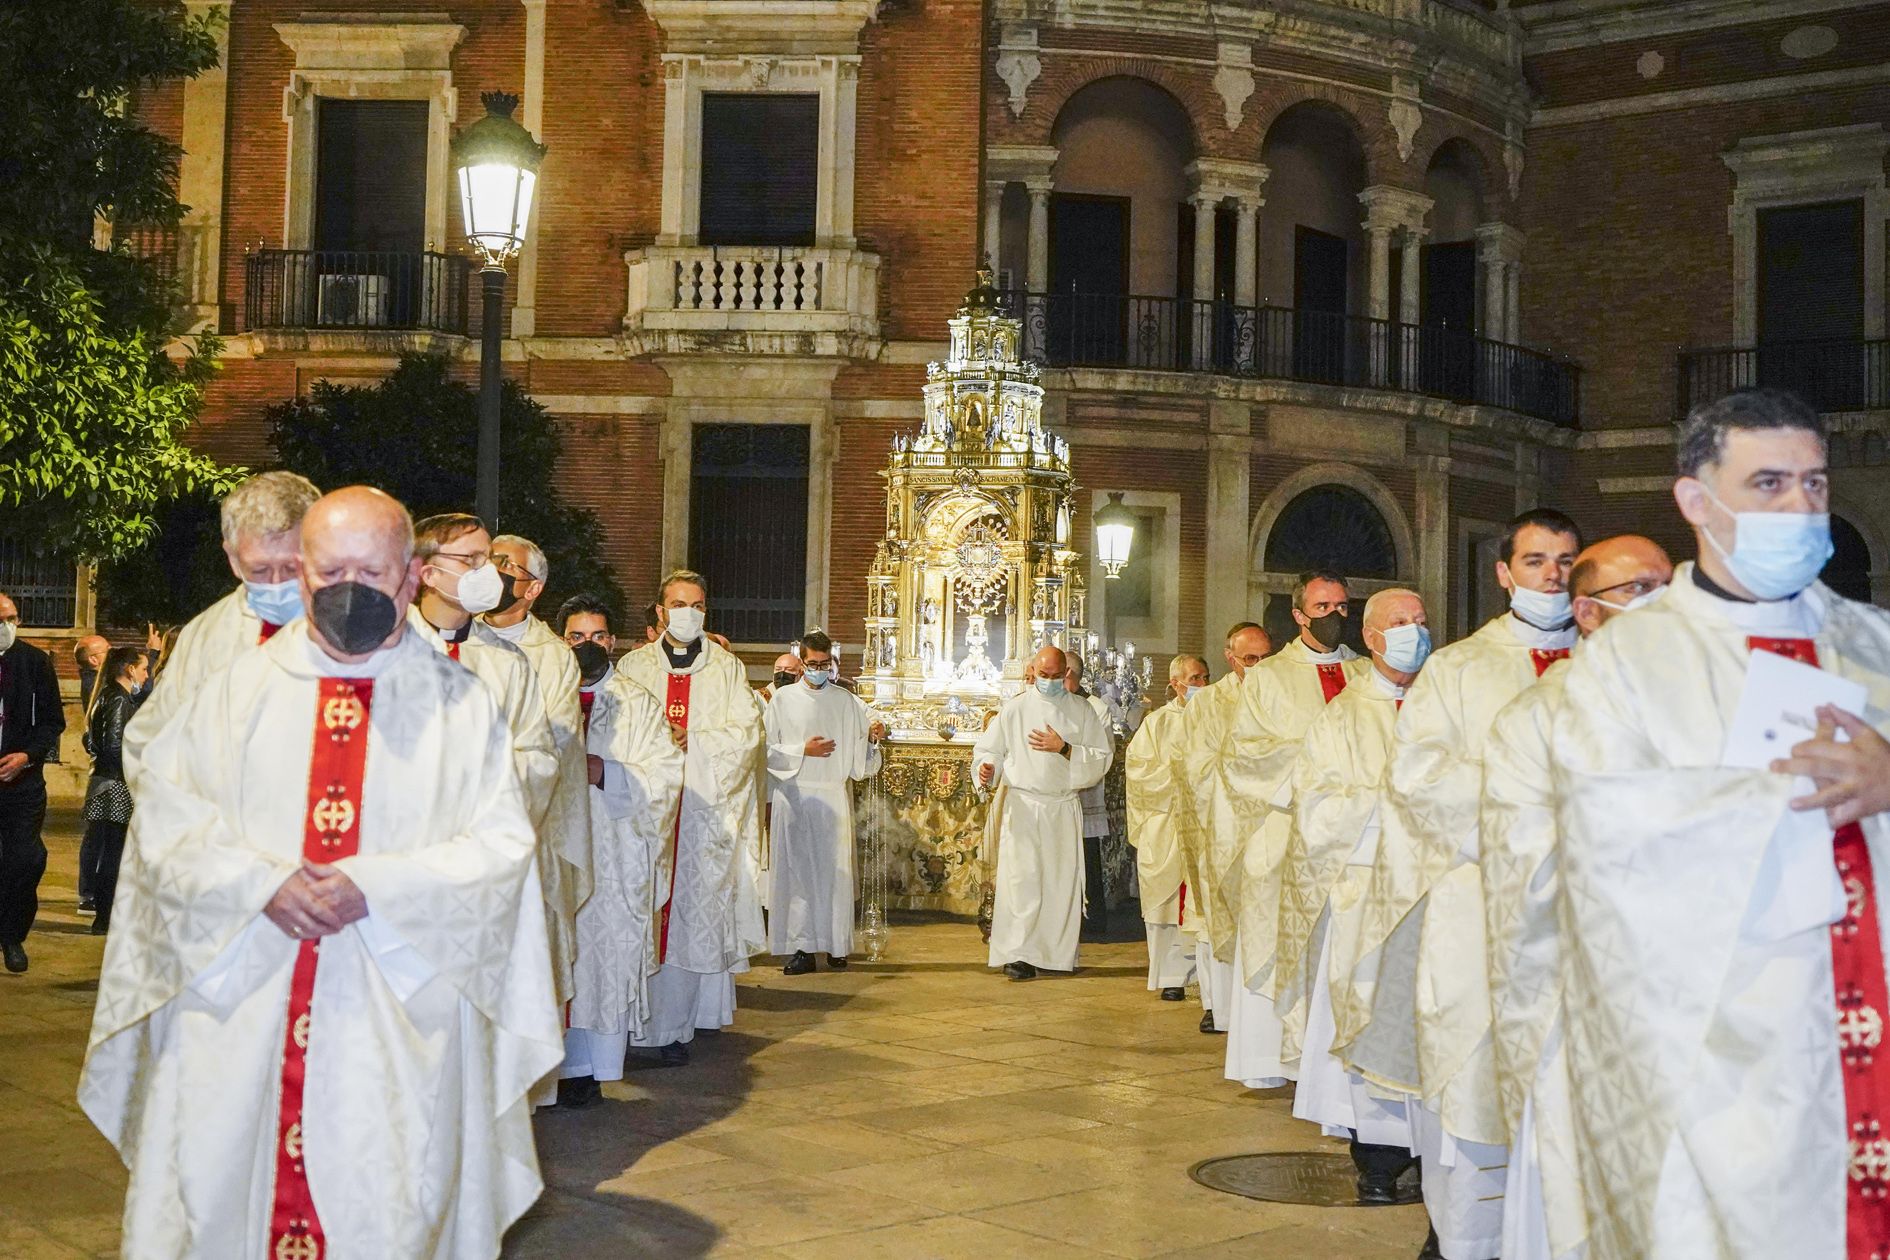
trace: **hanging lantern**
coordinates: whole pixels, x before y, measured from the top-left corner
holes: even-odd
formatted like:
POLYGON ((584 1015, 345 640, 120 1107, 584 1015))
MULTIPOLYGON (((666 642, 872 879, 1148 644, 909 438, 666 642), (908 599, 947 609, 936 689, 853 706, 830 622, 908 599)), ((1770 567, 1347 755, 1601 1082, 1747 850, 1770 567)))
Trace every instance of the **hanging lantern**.
POLYGON ((1111 491, 1109 503, 1095 513, 1094 526, 1097 542, 1097 556, 1104 568, 1106 578, 1114 579, 1119 577, 1122 569, 1130 559, 1134 540, 1136 517, 1123 503, 1124 493, 1111 491))

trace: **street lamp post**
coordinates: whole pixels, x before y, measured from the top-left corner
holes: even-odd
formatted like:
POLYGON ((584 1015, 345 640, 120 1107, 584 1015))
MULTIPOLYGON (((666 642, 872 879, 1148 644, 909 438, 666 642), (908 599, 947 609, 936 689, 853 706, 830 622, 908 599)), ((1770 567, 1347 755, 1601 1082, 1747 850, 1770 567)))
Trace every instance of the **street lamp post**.
MULTIPOLYGON (((1118 579, 1132 553, 1136 521, 1135 515, 1124 504, 1124 492, 1110 492, 1110 503, 1095 512, 1093 523, 1097 546, 1097 556, 1108 580, 1118 579)), ((1104 591, 1105 634, 1112 648, 1115 641, 1115 600, 1104 591)))
POLYGON ((528 228, 538 169, 547 149, 511 117, 519 98, 506 93, 492 92, 481 95, 488 113, 454 139, 453 154, 460 181, 463 221, 469 242, 482 258, 482 353, 476 481, 476 511, 490 530, 497 530, 501 434, 502 349, 501 328, 507 262, 521 249, 528 228))

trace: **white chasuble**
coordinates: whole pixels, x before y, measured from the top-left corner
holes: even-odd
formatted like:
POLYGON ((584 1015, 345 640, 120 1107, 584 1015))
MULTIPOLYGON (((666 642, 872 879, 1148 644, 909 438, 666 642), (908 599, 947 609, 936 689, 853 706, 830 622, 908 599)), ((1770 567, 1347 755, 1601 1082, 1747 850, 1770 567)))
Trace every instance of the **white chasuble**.
POLYGON ((1331 701, 1306 729, 1293 769, 1293 825, 1283 866, 1275 1006, 1283 1028, 1282 1061, 1289 1065, 1298 1060, 1307 1025, 1309 999, 1317 985, 1313 968, 1321 961, 1314 930, 1327 921, 1326 962, 1333 974, 1348 977, 1356 945, 1363 867, 1358 852, 1375 822, 1401 692, 1374 671, 1331 701))
POLYGON ((1236 978, 1258 995, 1272 996, 1280 895, 1279 872, 1291 826, 1293 764, 1305 731, 1329 701, 1369 670, 1370 662, 1342 646, 1334 653, 1315 653, 1298 637, 1285 648, 1248 670, 1241 689, 1241 704, 1230 734, 1231 745, 1220 766, 1234 814, 1234 834, 1216 835, 1215 870, 1237 915, 1241 960, 1236 978))
POLYGON ((137 765, 143 749, 208 680, 272 635, 279 627, 266 626, 248 604, 246 588, 241 584, 182 627, 148 697, 138 708, 124 732, 123 755, 127 781, 136 792, 137 765))
POLYGON ((766 945, 756 878, 761 840, 758 765, 763 754, 764 730, 760 704, 738 658, 706 638, 694 659, 680 669, 672 669, 660 640, 637 649, 620 659, 616 670, 660 707, 668 719, 686 724, 687 740, 681 801, 670 845, 659 850, 655 872, 659 963, 700 975, 717 976, 743 965, 766 945))
MULTIPOLYGON (((1415 1019, 1417 1082, 1421 1096, 1439 1115, 1443 1131, 1455 1139, 1495 1146, 1506 1140, 1494 1075, 1486 935, 1478 840, 1483 783, 1483 748, 1496 714, 1569 650, 1575 631, 1540 632, 1505 612, 1462 641, 1436 651, 1409 690, 1395 727, 1377 858, 1367 895, 1359 953, 1362 967, 1381 952, 1408 918, 1417 929, 1417 948, 1411 989, 1415 1019)), ((1400 1013, 1406 1008, 1402 977, 1393 983, 1382 961, 1372 1003, 1400 1013)), ((1355 1005, 1337 1031, 1342 1044, 1357 1039, 1362 1030, 1355 1005)))
POLYGON ((1008 700, 973 748, 973 776, 985 765, 993 766, 1006 790, 999 811, 999 842, 988 966, 1020 962, 1052 970, 1076 969, 1084 887, 1083 822, 1079 791, 1102 780, 1113 758, 1113 741, 1085 698, 1062 691, 1046 697, 1033 687, 1008 700), (1030 733, 1045 728, 1053 730, 1069 745, 1065 753, 1043 752, 1029 746, 1030 733))
MULTIPOLYGON (((1552 734, 1564 917, 1564 1018, 1582 1177, 1594 1260, 1707 1256, 1757 1259, 1845 1256, 1848 1185, 1884 1187, 1885 1143, 1861 1134, 1853 1161, 1840 1052, 1862 1057, 1881 1073, 1880 1010, 1846 1023, 1844 1042, 1835 1016, 1832 931, 1870 890, 1843 885, 1834 869, 1832 832, 1823 814, 1790 812, 1786 802, 1805 791, 1783 776, 1720 764, 1750 660, 1749 636, 1811 639, 1821 668, 1867 688, 1863 719, 1882 732, 1890 725, 1890 624, 1880 611, 1841 599, 1819 583, 1786 602, 1740 604, 1704 593, 1683 564, 1661 602, 1605 624, 1571 663, 1552 734)), ((1890 863, 1890 820, 1877 814, 1861 824, 1880 890, 1890 863)))
POLYGON ((1230 968, 1234 958, 1237 920, 1214 870, 1214 854, 1222 849, 1231 852, 1235 841, 1222 842, 1217 837, 1236 831, 1232 804, 1226 795, 1220 763, 1227 750, 1229 733, 1239 705, 1242 677, 1230 672, 1195 695, 1182 711, 1177 755, 1183 769, 1183 787, 1191 796, 1194 825, 1182 831, 1186 870, 1199 913, 1197 929, 1210 946, 1209 957, 1230 968))
MULTIPOLYGON (((592 689, 586 747, 604 763, 601 785, 587 787, 592 839, 593 891, 576 913, 575 993, 568 1014, 572 1029, 624 1040, 639 1031, 649 1012, 648 980, 658 963, 656 870, 660 859, 666 862, 682 790, 685 756, 671 737, 657 701, 612 670, 592 689)), ((613 1064, 599 1066, 598 1079, 620 1079, 622 1060, 620 1048, 613 1064)))
POLYGON ((1186 832, 1194 825, 1192 803, 1181 757, 1182 718, 1187 708, 1176 701, 1149 712, 1124 751, 1128 841, 1135 848, 1141 908, 1145 922, 1191 927, 1197 914, 1186 893, 1186 832))
POLYGON ((777 691, 765 710, 771 805, 768 919, 771 952, 778 955, 803 950, 843 957, 851 953, 856 887, 851 783, 878 773, 881 751, 869 738, 870 714, 852 693, 831 683, 817 690, 803 681, 777 691), (828 757, 807 756, 804 746, 815 736, 832 740, 836 746, 828 757))
POLYGON ((148 746, 80 1089, 80 1102, 131 1169, 122 1243, 127 1257, 477 1258, 497 1256, 504 1231, 541 1191, 525 1095, 560 1057, 532 829, 518 788, 509 732, 488 691, 412 633, 353 668, 327 658, 295 622, 260 651, 246 654, 199 689, 148 746), (367 917, 318 942, 294 940, 259 913, 302 861, 330 858, 365 894, 367 917))

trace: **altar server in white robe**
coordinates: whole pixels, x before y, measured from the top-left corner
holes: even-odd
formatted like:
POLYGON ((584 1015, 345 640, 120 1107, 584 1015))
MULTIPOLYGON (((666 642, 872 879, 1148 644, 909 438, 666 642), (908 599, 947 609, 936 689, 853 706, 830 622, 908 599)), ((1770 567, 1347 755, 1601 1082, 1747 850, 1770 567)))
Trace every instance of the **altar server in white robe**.
POLYGON ((666 721, 685 751, 684 782, 677 820, 667 845, 659 847, 654 877, 658 968, 650 983, 650 1014, 632 1043, 656 1047, 664 1063, 685 1063, 696 1029, 718 1030, 734 1020, 735 977, 766 944, 757 876, 761 838, 759 776, 766 751, 761 707, 740 660, 704 633, 708 593, 706 579, 685 569, 667 575, 658 591, 663 634, 620 659, 617 671, 661 706, 666 721))
POLYGON ((553 960, 561 994, 570 994, 576 911, 590 895, 592 884, 591 833, 583 717, 579 702, 580 682, 574 654, 558 633, 532 613, 550 571, 542 549, 519 535, 500 535, 491 541, 491 562, 503 586, 499 605, 479 619, 483 626, 522 652, 533 670, 550 729, 557 770, 541 824, 540 869, 553 941, 553 960))
POLYGON ((579 701, 583 716, 595 887, 576 915, 575 995, 570 1002, 557 1101, 560 1106, 587 1106, 600 1096, 598 1082, 623 1078, 628 1048, 649 1013, 649 979, 657 967, 658 948, 654 880, 659 854, 667 854, 682 790, 685 755, 653 698, 612 669, 608 652, 614 643, 603 604, 579 597, 564 605, 564 630, 580 676, 579 701))
POLYGON ((1363 638, 1373 666, 1365 678, 1349 686, 1313 719, 1299 748, 1293 771, 1294 824, 1283 869, 1275 1003, 1284 1029, 1282 1057, 1297 1079, 1293 1115, 1320 1124, 1325 1135, 1349 1137, 1361 1202, 1395 1203, 1399 1176, 1414 1161, 1405 1095, 1371 1086, 1333 1055, 1332 975, 1350 976, 1364 887, 1376 846, 1380 800, 1398 707, 1431 651, 1426 615, 1421 598, 1411 590, 1392 588, 1371 595, 1363 613, 1363 638))
POLYGON ((282 469, 252 476, 231 490, 220 506, 222 548, 240 586, 188 622, 179 632, 161 674, 124 732, 123 757, 129 774, 143 748, 209 678, 222 671, 248 649, 264 641, 303 613, 299 573, 300 522, 321 492, 303 476, 282 469))
MULTIPOLYGON (((1573 1114, 1564 1045, 1559 908, 1561 898, 1550 735, 1554 714, 1566 701, 1567 662, 1558 661, 1497 714, 1485 746, 1479 833, 1486 917, 1496 1077, 1510 1153, 1504 1196, 1502 1256, 1507 1260, 1569 1260, 1578 1255, 1587 1234, 1574 1142, 1573 1114)), ((1571 610, 1582 640, 1611 618, 1654 601, 1671 582, 1673 566, 1663 549, 1643 536, 1621 535, 1592 544, 1578 555, 1570 576, 1571 610)))
POLYGON ((887 731, 852 693, 833 684, 838 672, 829 635, 812 629, 801 637, 802 678, 776 690, 765 711, 771 784, 769 930, 771 953, 792 956, 783 968, 785 975, 807 974, 815 970, 814 953, 827 953, 830 968, 845 969, 851 951, 856 887, 851 783, 876 775, 880 765, 879 741, 887 731))
POLYGON ((1279 876, 1292 823, 1292 768, 1306 729, 1328 703, 1369 669, 1369 662, 1341 643, 1349 602, 1343 577, 1334 572, 1301 574, 1292 593, 1292 615, 1300 633, 1284 649, 1248 672, 1241 688, 1241 704, 1231 732, 1231 748, 1219 764, 1226 794, 1235 807, 1234 847, 1224 852, 1217 846, 1229 836, 1217 836, 1216 876, 1225 882, 1238 919, 1225 1075, 1251 1088, 1276 1087, 1288 1079, 1282 1057, 1282 1028, 1273 1001, 1280 885, 1279 876))
POLYGON ((1078 793, 1105 776, 1114 754, 1111 738, 1089 703, 1065 688, 1066 663, 1062 649, 1046 645, 1031 660, 1032 686, 1008 700, 973 748, 973 770, 981 787, 1006 786, 998 822, 999 842, 988 966, 1001 967, 1013 981, 1034 978, 1039 968, 1073 972, 1077 967, 1083 896, 1082 810, 1078 793))
POLYGON ((519 792, 506 723, 487 689, 424 642, 403 615, 419 578, 406 511, 381 492, 357 486, 325 497, 308 510, 301 539, 303 597, 310 613, 202 684, 146 748, 79 1098, 131 1170, 121 1245, 125 1257, 489 1257, 541 1189, 525 1094, 559 1057, 532 829, 519 792))
POLYGON ((1196 966, 1204 1012, 1198 1028, 1205 1034, 1226 1034, 1232 1010, 1237 921, 1221 881, 1214 873, 1215 852, 1234 850, 1232 842, 1217 848, 1217 836, 1235 834, 1234 810, 1226 791, 1220 764, 1229 751, 1231 729, 1240 704, 1241 687, 1247 672, 1272 653, 1272 644, 1263 628, 1250 621, 1231 626, 1224 640, 1224 656, 1230 672, 1196 694, 1183 712, 1181 737, 1186 789, 1191 793, 1196 825, 1183 835, 1190 887, 1196 890, 1196 966))
POLYGON ((1507 1152, 1495 1080, 1479 844, 1479 814, 1483 791, 1483 748, 1496 714, 1555 661, 1566 658, 1575 638, 1567 582, 1581 540, 1575 522, 1553 509, 1537 508, 1512 519, 1502 539, 1495 577, 1509 593, 1511 610, 1433 656, 1406 698, 1397 723, 1382 816, 1380 844, 1368 892, 1359 952, 1361 970, 1378 960, 1370 1021, 1383 1036, 1369 1052, 1354 1018, 1339 1020, 1337 1041, 1351 1045, 1348 1061, 1382 1083, 1413 1085, 1422 1099, 1410 1114, 1423 1163, 1424 1193, 1435 1236, 1431 1247, 1446 1260, 1486 1260, 1499 1252, 1507 1152), (1408 919, 1416 936, 1416 953, 1386 945, 1408 919), (1408 1055, 1401 1033, 1415 1018, 1415 1056, 1408 1055), (1417 1079, 1407 1079, 1414 1058, 1417 1079))
POLYGON ((1185 986, 1194 978, 1194 919, 1199 910, 1188 898, 1185 833, 1196 825, 1181 755, 1182 720, 1190 694, 1207 686, 1207 665, 1200 657, 1183 654, 1171 659, 1168 685, 1171 701, 1146 716, 1125 749, 1125 786, 1129 843, 1136 849, 1139 898, 1145 925, 1149 962, 1147 987, 1168 1001, 1185 1001, 1185 986))
POLYGON ((1883 1047, 1886 870, 1890 865, 1890 623, 1879 610, 1842 599, 1816 579, 1832 552, 1823 419, 1791 394, 1745 390, 1694 410, 1679 433, 1675 497, 1697 540, 1697 565, 1682 565, 1662 600, 1606 626, 1572 662, 1552 735, 1566 921, 1565 1014, 1591 1257, 1838 1258, 1857 1260, 1890 1252, 1890 1137, 1882 1129, 1890 1064, 1883 1047), (1757 654, 1775 652, 1861 688, 1854 714, 1828 705, 1808 714, 1793 710, 1809 684, 1754 699, 1753 721, 1734 724, 1757 654), (1768 735, 1812 720, 1821 729, 1767 771, 1726 763, 1735 728, 1762 747, 1768 735))

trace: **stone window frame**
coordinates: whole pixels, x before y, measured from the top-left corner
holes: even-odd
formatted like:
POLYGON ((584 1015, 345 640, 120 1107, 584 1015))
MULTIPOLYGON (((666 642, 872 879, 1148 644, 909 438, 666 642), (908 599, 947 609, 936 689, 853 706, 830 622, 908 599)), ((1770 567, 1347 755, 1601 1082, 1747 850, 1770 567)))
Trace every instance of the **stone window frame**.
MULTIPOLYGON (((1124 487, 1090 489, 1091 517, 1109 503, 1111 494, 1121 494, 1124 506, 1142 513, 1157 512, 1160 518, 1151 573, 1150 618, 1118 616, 1114 626, 1116 642, 1107 646, 1119 648, 1122 641, 1134 642, 1139 653, 1171 656, 1180 651, 1179 643, 1182 495, 1178 492, 1136 490, 1124 487)), ((1102 636, 1107 625, 1107 605, 1112 583, 1106 576, 1091 539, 1082 549, 1087 553, 1088 630, 1102 636)), ((1139 537, 1136 544, 1147 545, 1139 537)))
POLYGON ((275 23, 274 29, 297 59, 283 94, 283 118, 288 127, 283 242, 287 249, 312 249, 317 176, 318 104, 321 99, 428 101, 425 245, 430 250, 446 250, 449 201, 453 187, 450 165, 451 125, 457 120, 458 98, 451 67, 452 51, 465 39, 467 28, 442 14, 421 13, 396 21, 369 21, 350 18, 275 23))
POLYGON ((717 55, 693 52, 664 53, 665 99, 664 154, 660 230, 655 244, 665 247, 695 247, 699 242, 702 163, 702 98, 705 93, 818 95, 819 101, 818 169, 813 248, 856 249, 854 230, 855 159, 857 148, 857 89, 861 57, 857 54, 776 55, 772 54, 717 55))
POLYGON ((1753 347, 1757 334, 1758 276, 1758 215, 1763 210, 1861 199, 1864 206, 1864 338, 1876 340, 1885 336, 1885 219, 1890 216, 1890 194, 1884 175, 1885 153, 1890 150, 1890 131, 1878 122, 1745 137, 1720 156, 1734 177, 1732 199, 1727 218, 1733 241, 1733 345, 1753 347))

